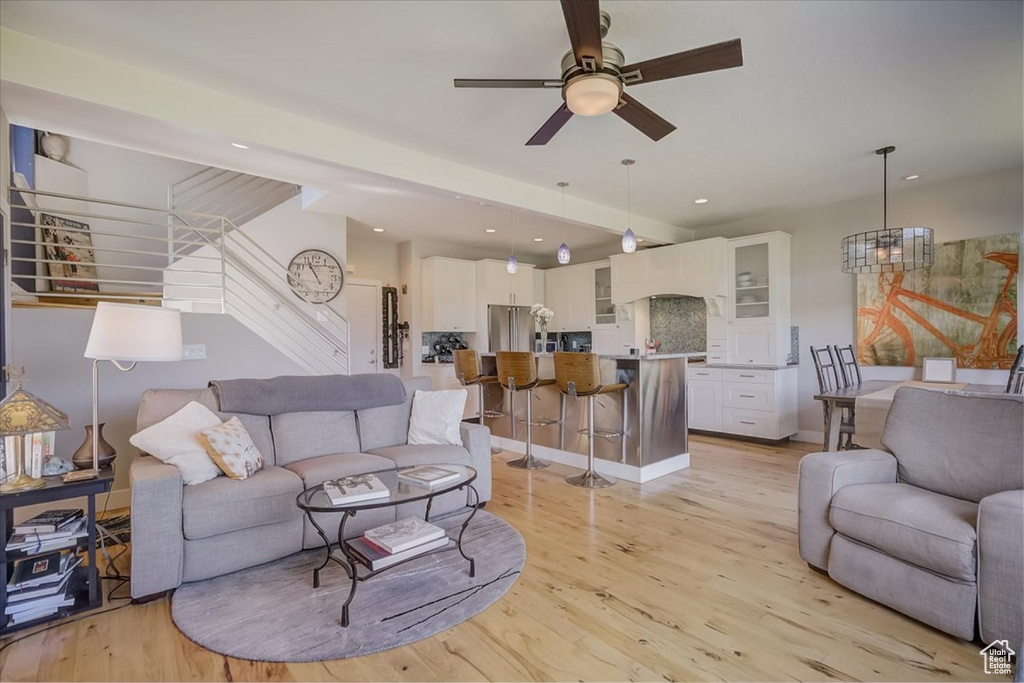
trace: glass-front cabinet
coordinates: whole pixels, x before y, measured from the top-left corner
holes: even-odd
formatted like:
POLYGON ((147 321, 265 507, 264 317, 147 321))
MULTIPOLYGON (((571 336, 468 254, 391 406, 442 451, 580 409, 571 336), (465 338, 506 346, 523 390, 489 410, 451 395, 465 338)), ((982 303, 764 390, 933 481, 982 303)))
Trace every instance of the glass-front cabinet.
POLYGON ((757 319, 759 323, 771 317, 771 288, 769 246, 767 242, 739 245, 733 250, 733 273, 732 284, 735 292, 734 305, 734 319, 741 320, 757 319))
POLYGON ((727 356, 728 363, 767 365, 784 365, 790 353, 790 236, 780 231, 750 237, 728 240, 728 255, 727 356))
POLYGON ((611 265, 600 265, 594 268, 593 285, 595 320, 595 325, 614 325, 616 321, 615 307, 612 302, 611 275, 611 265))

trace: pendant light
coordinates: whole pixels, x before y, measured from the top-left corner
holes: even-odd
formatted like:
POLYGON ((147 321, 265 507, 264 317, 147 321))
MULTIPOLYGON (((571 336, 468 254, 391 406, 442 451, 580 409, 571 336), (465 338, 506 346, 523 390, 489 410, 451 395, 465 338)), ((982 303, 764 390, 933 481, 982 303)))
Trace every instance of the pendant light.
MULTIPOLYGON (((571 253, 567 244, 564 240, 557 251, 557 259, 560 264, 565 265, 569 263, 571 259, 571 253)), ((557 184, 561 189, 563 233, 564 232, 565 220, 565 189, 570 183, 563 181, 557 184)))
POLYGON ((630 168, 636 161, 632 159, 624 159, 620 162, 626 167, 627 173, 627 228, 622 238, 622 251, 627 254, 635 252, 637 247, 637 239, 635 234, 631 228, 631 196, 630 173, 630 168))
POLYGON ((917 227, 887 228, 887 157, 897 149, 893 146, 887 146, 874 151, 883 158, 883 229, 864 232, 848 236, 842 240, 842 272, 855 274, 862 273, 899 272, 931 267, 934 261, 933 230, 927 227, 917 227))
POLYGON ((506 269, 509 274, 517 274, 519 266, 518 261, 514 253, 514 238, 513 215, 512 209, 509 212, 510 221, 511 249, 511 253, 506 265, 506 269))

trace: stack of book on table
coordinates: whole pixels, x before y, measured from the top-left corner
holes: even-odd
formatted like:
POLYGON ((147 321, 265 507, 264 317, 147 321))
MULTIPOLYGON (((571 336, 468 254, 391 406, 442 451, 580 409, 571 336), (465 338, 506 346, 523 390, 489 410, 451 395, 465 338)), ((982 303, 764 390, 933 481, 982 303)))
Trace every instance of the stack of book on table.
POLYGON ((56 510, 45 513, 24 524, 15 527, 15 532, 10 538, 5 548, 8 558, 15 558, 75 547, 88 534, 87 519, 81 515, 81 510, 56 510), (52 518, 53 522, 46 521, 52 518), (34 522, 41 519, 39 523, 34 522))
POLYGON ((400 482, 422 488, 432 488, 459 479, 459 472, 436 465, 426 465, 399 471, 398 477, 400 482))
POLYGON ((69 550, 64 550, 26 557, 15 561, 11 578, 7 585, 7 605, 5 611, 15 625, 31 621, 57 613, 61 608, 73 606, 75 599, 71 580, 74 569, 81 563, 82 558, 69 550))
POLYGON ((324 482, 323 490, 330 500, 332 505, 352 504, 389 496, 391 492, 388 488, 379 478, 372 474, 361 474, 324 482))
POLYGON ((437 526, 418 518, 409 518, 369 530, 361 537, 347 541, 348 548, 362 564, 375 571, 448 545, 449 539, 445 531, 437 526))

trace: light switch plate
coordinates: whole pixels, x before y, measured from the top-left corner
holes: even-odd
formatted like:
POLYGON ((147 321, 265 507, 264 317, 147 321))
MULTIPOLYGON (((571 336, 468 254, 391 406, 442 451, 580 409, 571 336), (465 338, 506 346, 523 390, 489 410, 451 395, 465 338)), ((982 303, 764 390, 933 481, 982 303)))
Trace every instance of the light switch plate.
POLYGON ((205 344, 187 344, 182 346, 183 352, 183 360, 200 360, 206 358, 206 351, 205 344))

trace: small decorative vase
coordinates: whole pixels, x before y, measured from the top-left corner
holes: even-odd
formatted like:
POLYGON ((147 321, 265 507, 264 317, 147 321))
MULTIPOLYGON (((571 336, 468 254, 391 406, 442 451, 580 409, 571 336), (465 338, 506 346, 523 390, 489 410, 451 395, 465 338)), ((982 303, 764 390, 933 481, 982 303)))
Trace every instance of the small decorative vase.
MULTIPOLYGON (((91 469, 93 464, 92 456, 93 438, 92 425, 85 425, 86 435, 85 440, 73 454, 72 461, 77 469, 91 469)), ((103 438, 103 429, 105 422, 98 425, 99 430, 98 447, 98 464, 101 469, 112 463, 116 456, 116 450, 103 438)))
POLYGON ((59 162, 64 163, 67 157, 69 145, 67 138, 61 135, 46 132, 40 139, 40 146, 44 154, 49 158, 59 162))
POLYGON ((547 325, 544 323, 540 323, 540 342, 541 340, 540 352, 542 353, 546 352, 547 346, 547 325))

